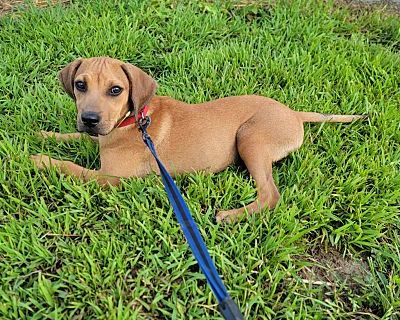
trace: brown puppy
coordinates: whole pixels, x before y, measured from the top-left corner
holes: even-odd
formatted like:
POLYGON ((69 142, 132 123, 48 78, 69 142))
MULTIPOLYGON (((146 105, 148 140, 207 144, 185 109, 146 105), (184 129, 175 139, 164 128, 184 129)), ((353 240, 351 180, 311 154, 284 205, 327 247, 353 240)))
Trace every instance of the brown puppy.
MULTIPOLYGON (((77 108, 77 125, 78 131, 96 135, 100 146, 101 169, 97 171, 84 168, 71 162, 52 159, 44 155, 37 155, 31 157, 39 168, 56 166, 64 173, 86 180, 95 179, 102 184, 119 184, 119 178, 142 177, 154 172, 159 173, 156 163, 144 144, 135 124, 123 127, 117 127, 131 109, 136 114, 147 104, 149 108, 148 114, 151 118, 151 124, 148 131, 154 142, 157 152, 171 174, 176 174, 198 170, 213 172, 221 171, 240 157, 257 184, 258 200, 242 208, 226 211, 220 211, 217 215, 217 220, 233 220, 244 212, 253 213, 265 207, 274 208, 280 196, 272 177, 272 163, 285 157, 290 152, 299 148, 303 142, 303 122, 347 122, 366 117, 354 115, 328 115, 310 112, 296 112, 274 100, 259 96, 235 96, 204 103, 190 105, 168 97, 154 96, 157 84, 151 77, 135 66, 106 57, 79 59, 66 66, 60 73, 60 80, 66 92, 75 100, 77 108)), ((64 134, 44 132, 43 136, 53 136, 61 140, 81 137, 81 133, 64 134)))

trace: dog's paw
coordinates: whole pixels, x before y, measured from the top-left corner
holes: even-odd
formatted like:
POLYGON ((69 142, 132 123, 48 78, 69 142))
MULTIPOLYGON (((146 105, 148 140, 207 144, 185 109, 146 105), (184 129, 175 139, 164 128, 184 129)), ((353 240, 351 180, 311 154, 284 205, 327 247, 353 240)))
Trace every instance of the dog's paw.
POLYGON ((237 209, 233 209, 233 210, 220 211, 217 213, 215 218, 217 223, 225 222, 232 223, 230 222, 235 222, 238 218, 239 214, 237 209))
POLYGON ((32 155, 30 156, 30 160, 40 169, 44 169, 56 164, 57 160, 53 159, 46 155, 36 154, 38 155, 32 155))
POLYGON ((53 138, 51 137, 57 138, 58 133, 49 131, 42 130, 38 132, 36 132, 36 136, 40 138, 53 138))

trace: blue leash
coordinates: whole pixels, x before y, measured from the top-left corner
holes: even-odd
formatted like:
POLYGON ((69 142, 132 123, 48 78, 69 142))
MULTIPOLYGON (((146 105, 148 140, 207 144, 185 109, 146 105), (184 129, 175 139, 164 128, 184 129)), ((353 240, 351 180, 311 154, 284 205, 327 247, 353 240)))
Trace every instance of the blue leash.
POLYGON ((177 219, 193 253, 213 292, 219 303, 218 310, 226 320, 242 320, 243 317, 237 305, 230 296, 218 273, 214 264, 207 250, 206 246, 185 202, 180 193, 178 188, 161 161, 158 157, 153 143, 147 131, 150 121, 148 116, 141 116, 138 122, 140 131, 142 132, 142 137, 144 142, 150 150, 156 161, 160 170, 161 177, 167 193, 167 195, 175 213, 177 219))

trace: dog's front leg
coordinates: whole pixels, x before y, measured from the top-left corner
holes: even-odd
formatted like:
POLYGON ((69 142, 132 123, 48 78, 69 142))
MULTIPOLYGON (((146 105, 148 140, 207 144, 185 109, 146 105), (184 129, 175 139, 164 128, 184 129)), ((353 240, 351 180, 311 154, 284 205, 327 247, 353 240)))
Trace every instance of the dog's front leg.
POLYGON ((73 133, 69 133, 61 134, 63 133, 44 131, 43 130, 38 133, 39 137, 46 138, 54 138, 58 141, 66 141, 75 139, 79 139, 84 137, 88 137, 94 141, 98 142, 98 137, 88 135, 88 134, 81 133, 77 132, 73 133))
POLYGON ((84 181, 95 180, 101 185, 117 185, 120 181, 120 177, 110 176, 108 175, 96 170, 91 170, 80 166, 70 161, 66 161, 54 159, 46 155, 39 154, 37 155, 32 155, 30 158, 35 164, 39 169, 43 169, 52 167, 56 167, 58 169, 63 173, 80 179, 84 181))

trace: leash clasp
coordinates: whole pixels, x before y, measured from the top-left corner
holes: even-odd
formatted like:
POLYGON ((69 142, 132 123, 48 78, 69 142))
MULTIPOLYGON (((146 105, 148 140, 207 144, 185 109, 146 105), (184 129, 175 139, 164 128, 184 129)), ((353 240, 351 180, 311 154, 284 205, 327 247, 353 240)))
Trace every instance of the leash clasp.
POLYGON ((141 115, 141 116, 138 120, 139 129, 143 132, 144 131, 147 129, 151 122, 151 120, 149 116, 145 116, 141 115))
POLYGON ((151 118, 148 116, 144 116, 142 112, 138 120, 138 124, 139 130, 140 131, 142 132, 142 139, 145 141, 149 139, 150 137, 147 132, 147 129, 151 122, 151 118))

